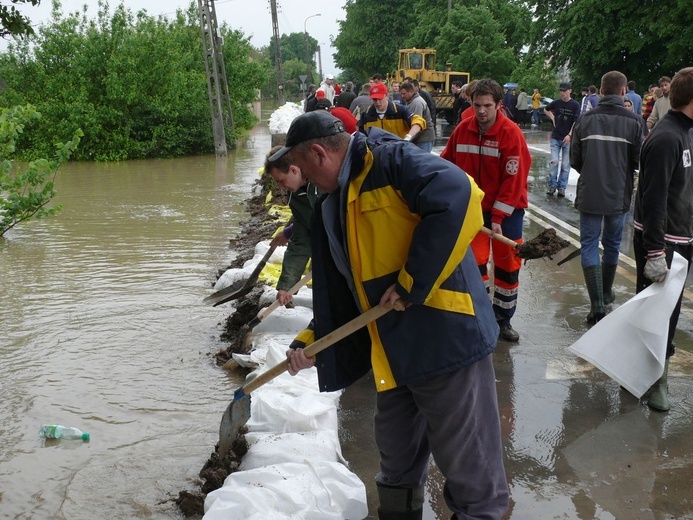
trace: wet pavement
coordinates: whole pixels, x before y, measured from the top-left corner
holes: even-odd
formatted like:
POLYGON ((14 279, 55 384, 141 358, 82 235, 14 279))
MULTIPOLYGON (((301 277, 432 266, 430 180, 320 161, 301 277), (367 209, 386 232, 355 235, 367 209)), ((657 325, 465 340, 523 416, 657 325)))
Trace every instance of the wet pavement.
MULTIPOLYGON (((530 192, 530 204, 525 221, 524 239, 538 235, 548 225, 571 240, 572 247, 552 259, 530 260, 521 268, 519 302, 513 325, 522 337, 517 345, 500 341, 494 356, 507 477, 512 497, 507 519, 693 519, 693 323, 692 294, 687 290, 676 336, 677 353, 670 362, 669 393, 672 407, 670 413, 655 412, 597 369, 567 350, 588 328, 584 321, 590 307, 579 258, 557 267, 557 261, 579 244, 577 211, 573 208, 574 186, 568 190, 565 200, 547 196, 548 132, 538 130, 525 131, 534 159, 530 192)), ((372 427, 374 396, 372 381, 367 377, 346 391, 341 402, 341 441, 344 456, 367 486, 370 518, 377 519, 377 495, 373 478, 378 470, 377 450, 371 436, 362 433, 372 427)), ((614 287, 617 297, 612 310, 634 296, 635 270, 632 258, 632 217, 624 235, 621 258, 614 287)), ((432 460, 424 519, 450 518, 442 496, 442 478, 432 460)), ((445 140, 439 138, 436 149, 442 149, 445 140)))

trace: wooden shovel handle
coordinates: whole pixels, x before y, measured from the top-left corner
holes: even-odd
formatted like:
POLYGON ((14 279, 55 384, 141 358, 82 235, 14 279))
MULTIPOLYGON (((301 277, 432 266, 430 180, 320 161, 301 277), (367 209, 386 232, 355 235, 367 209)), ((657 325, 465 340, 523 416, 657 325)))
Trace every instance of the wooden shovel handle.
MULTIPOLYGON (((288 294, 292 296, 297 292, 304 286, 312 279, 312 272, 309 271, 306 275, 287 291, 287 295, 288 294)), ((263 320, 270 314, 280 306, 279 300, 275 300, 271 305, 265 308, 257 314, 258 319, 263 320)))
MULTIPOLYGON (((307 357, 311 357, 331 346, 340 340, 379 318, 393 309, 390 305, 384 307, 379 305, 369 310, 306 347, 303 352, 307 357)), ((279 363, 273 367, 261 374, 256 378, 242 387, 243 394, 249 394, 261 386, 275 378, 288 370, 289 366, 288 360, 279 363)))
POLYGON ((491 238, 501 242, 511 247, 516 248, 520 247, 518 243, 506 237, 501 234, 494 233, 491 229, 482 226, 481 231, 491 237, 491 238))

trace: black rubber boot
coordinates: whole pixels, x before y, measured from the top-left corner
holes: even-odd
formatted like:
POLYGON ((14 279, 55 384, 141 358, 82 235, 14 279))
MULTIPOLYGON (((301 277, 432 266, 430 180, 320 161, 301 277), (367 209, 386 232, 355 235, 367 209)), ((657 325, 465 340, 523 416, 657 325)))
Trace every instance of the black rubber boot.
POLYGON ((602 269, 600 265, 583 268, 584 276, 591 304, 591 310, 586 319, 587 323, 594 324, 601 320, 605 315, 604 301, 603 296, 602 269))
POLYGON ((424 487, 414 488, 408 488, 390 487, 379 484, 377 484, 380 505, 378 509, 378 516, 379 520, 421 520, 423 515, 424 487))
POLYGON ((604 305, 612 304, 615 300, 615 294, 613 290, 613 284, 616 272, 617 266, 616 264, 601 263, 602 273, 603 295, 603 301, 604 305))
POLYGON ((658 411, 664 412, 669 411, 670 407, 668 396, 668 375, 669 359, 667 358, 662 376, 654 384, 649 391, 648 406, 658 411))

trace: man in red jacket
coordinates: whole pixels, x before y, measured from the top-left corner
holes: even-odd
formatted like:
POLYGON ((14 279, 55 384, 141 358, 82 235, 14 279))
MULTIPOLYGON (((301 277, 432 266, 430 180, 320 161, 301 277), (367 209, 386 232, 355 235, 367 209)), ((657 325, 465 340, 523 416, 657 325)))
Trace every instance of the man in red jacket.
MULTIPOLYGON (((470 92, 474 116, 463 120, 453 132, 441 156, 457 165, 472 177, 485 194, 482 203, 485 225, 496 234, 501 234, 521 244, 524 210, 527 206, 527 181, 531 163, 531 156, 522 132, 516 124, 501 113, 502 93, 500 85, 496 81, 487 78, 478 81, 470 92)), ((483 233, 479 233, 471 244, 478 265, 487 289, 490 293, 488 266, 491 249, 493 253, 494 273, 493 309, 500 328, 500 337, 508 341, 515 342, 519 340, 519 335, 511 326, 510 321, 516 309, 521 259, 517 257, 513 248, 491 238, 483 233)))

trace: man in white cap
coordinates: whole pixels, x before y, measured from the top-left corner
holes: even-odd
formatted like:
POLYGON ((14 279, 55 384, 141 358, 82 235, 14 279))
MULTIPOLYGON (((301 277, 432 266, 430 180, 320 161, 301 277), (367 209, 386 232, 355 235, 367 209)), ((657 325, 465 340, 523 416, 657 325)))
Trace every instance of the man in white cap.
POLYGON ((334 88, 334 76, 331 74, 327 74, 324 81, 321 84, 318 90, 325 92, 325 98, 329 100, 332 105, 334 104, 335 91, 334 88))

